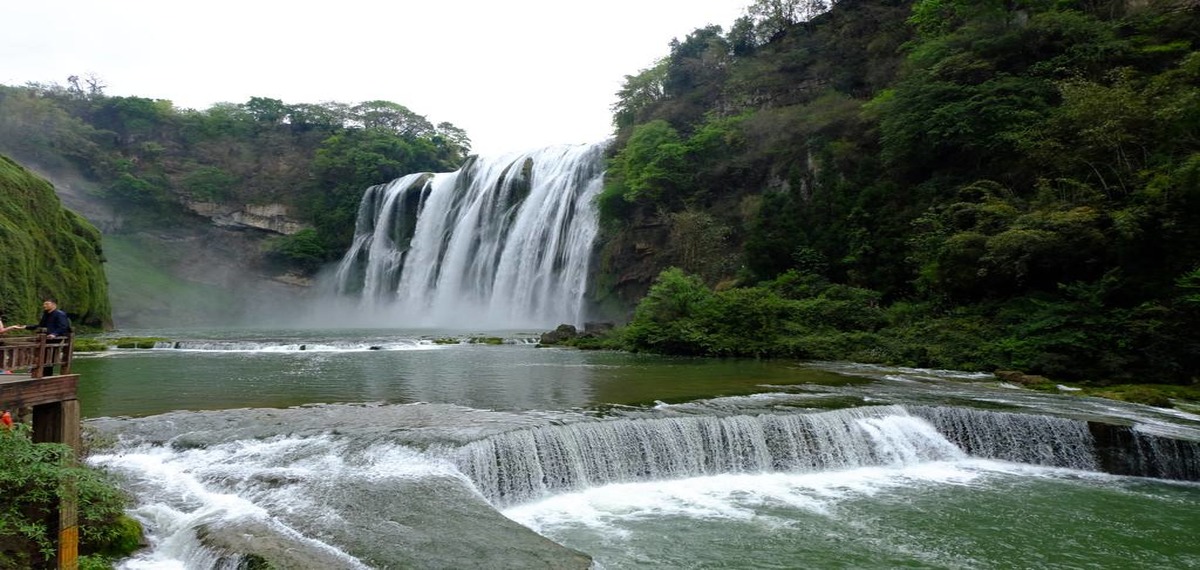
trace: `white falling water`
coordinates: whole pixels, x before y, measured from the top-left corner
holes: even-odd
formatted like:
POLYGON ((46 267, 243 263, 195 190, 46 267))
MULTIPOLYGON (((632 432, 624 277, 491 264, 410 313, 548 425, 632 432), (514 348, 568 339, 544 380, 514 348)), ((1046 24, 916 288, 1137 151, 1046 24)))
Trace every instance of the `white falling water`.
POLYGON ((918 406, 910 409, 913 414, 925 418, 947 437, 973 456, 1040 465, 1063 467, 1084 470, 1098 470, 1094 440, 1090 434, 1087 422, 1059 417, 982 410, 967 408, 918 406))
POLYGON ((494 157, 474 157, 456 172, 411 174, 366 191, 360 207, 353 244, 338 267, 336 278, 338 293, 358 296, 366 309, 393 315, 409 326, 492 328, 552 327, 563 322, 582 326, 585 316, 584 303, 597 220, 593 200, 602 188, 604 143, 555 147, 494 157))
POLYGON ((624 482, 706 476, 726 473, 807 472, 842 470, 866 466, 903 466, 926 462, 964 459, 966 454, 936 431, 932 425, 896 406, 880 406, 806 414, 715 417, 707 416, 638 420, 624 419, 515 431, 473 442, 452 452, 452 460, 489 500, 496 504, 511 505, 567 491, 624 482))

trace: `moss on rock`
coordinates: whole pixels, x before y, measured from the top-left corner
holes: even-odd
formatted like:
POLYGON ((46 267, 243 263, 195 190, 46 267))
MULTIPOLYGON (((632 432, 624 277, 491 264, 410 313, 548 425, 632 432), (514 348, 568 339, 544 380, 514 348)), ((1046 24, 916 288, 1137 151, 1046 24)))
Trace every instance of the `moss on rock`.
POLYGON ((42 297, 56 297, 61 308, 67 312, 75 325, 99 329, 111 328, 111 309, 103 264, 100 232, 82 217, 64 208, 50 183, 5 156, 0 156, 0 253, 0 316, 8 323, 33 323, 39 318, 42 297))

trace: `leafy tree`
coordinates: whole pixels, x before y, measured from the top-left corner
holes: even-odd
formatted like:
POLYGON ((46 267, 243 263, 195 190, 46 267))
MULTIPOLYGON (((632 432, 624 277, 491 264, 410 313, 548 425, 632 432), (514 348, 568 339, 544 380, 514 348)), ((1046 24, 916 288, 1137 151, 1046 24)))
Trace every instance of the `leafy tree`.
POLYGON ((155 208, 161 207, 168 198, 166 190, 160 186, 131 174, 126 173, 119 176, 108 188, 105 192, 116 201, 145 206, 149 205, 155 208))
POLYGON ((282 123, 289 114, 289 109, 281 100, 261 97, 251 97, 245 105, 245 109, 254 120, 260 123, 271 125, 277 125, 282 123))
POLYGON ((465 159, 471 148, 472 143, 466 131, 448 122, 441 122, 436 125, 437 136, 443 141, 439 146, 443 146, 450 150, 450 156, 445 158, 455 163, 460 162, 465 159))
POLYGON ((734 56, 741 57, 745 57, 753 55, 762 42, 757 37, 753 19, 747 15, 736 19, 727 36, 731 51, 734 56))
POLYGON ((349 113, 348 106, 338 103, 326 103, 322 104, 296 104, 288 107, 288 124, 293 131, 300 132, 306 132, 314 130, 320 131, 330 134, 344 127, 348 121, 349 113))
POLYGON ((631 321, 624 331, 626 342, 635 350, 673 354, 704 354, 705 331, 695 316, 712 297, 711 291, 696 277, 687 275, 677 268, 669 268, 661 273, 645 298, 638 306, 631 321))
POLYGON ((666 79, 668 59, 661 59, 652 67, 642 70, 637 75, 626 75, 624 83, 617 95, 618 100, 613 106, 613 125, 619 129, 632 128, 636 123, 645 122, 647 114, 660 102, 665 98, 664 83, 666 79))
POLYGON ((328 252, 323 244, 319 235, 315 229, 308 228, 294 234, 277 237, 267 242, 266 247, 270 255, 288 266, 297 267, 305 271, 314 272, 319 269, 328 257, 328 252))
POLYGON ((765 43, 775 39, 796 25, 828 10, 833 1, 821 0, 756 0, 747 9, 748 16, 752 19, 759 43, 765 43))
POLYGON ((756 2, 721 44, 709 27, 672 44, 665 70, 628 81, 617 111, 619 134, 601 206, 611 243, 652 242, 635 252, 637 267, 683 265, 700 272, 678 241, 704 211, 730 229, 728 238, 746 263, 737 293, 721 289, 695 305, 649 349, 736 355, 734 336, 772 339, 749 354, 872 359, 971 369, 1010 367, 1099 382, 1145 375, 1182 381, 1197 377, 1198 316, 1188 298, 1200 244, 1200 96, 1200 12, 1164 3, 920 0, 908 3, 840 3, 808 21, 796 16, 798 2, 756 2), (726 334, 730 306, 751 316, 774 303, 758 289, 771 286, 783 301, 777 330, 726 334), (784 277, 801 268, 812 280, 784 277))
POLYGON ((106 97, 98 101, 91 115, 91 121, 96 127, 116 134, 118 144, 127 145, 161 134, 175 118, 172 102, 165 100, 156 100, 139 97, 106 97))
POLYGON ((313 194, 306 210, 313 218, 325 250, 325 259, 332 259, 345 250, 351 240, 358 206, 362 195, 368 187, 388 182, 404 174, 416 172, 437 172, 451 169, 456 155, 447 156, 446 147, 438 147, 433 140, 401 136, 387 128, 346 130, 326 139, 317 151, 313 164, 316 183, 321 190, 313 194))
POLYGON ((671 40, 671 52, 666 61, 666 71, 663 83, 664 95, 675 97, 692 93, 719 84, 723 78, 721 72, 725 65, 729 51, 728 44, 722 35, 722 27, 713 25, 695 31, 688 35, 684 41, 671 40))
POLYGON ((406 137, 422 137, 434 134, 436 130, 426 118, 411 111, 405 106, 388 101, 377 100, 365 102, 354 106, 350 109, 350 118, 368 130, 376 129, 389 131, 398 135, 406 137))
POLYGON ((673 126, 687 133, 693 125, 701 123, 709 109, 716 105, 721 98, 721 89, 726 77, 731 48, 723 36, 721 27, 713 25, 693 31, 684 41, 672 40, 661 86, 668 102, 659 109, 659 113, 673 126))
POLYGON ((605 191, 601 199, 601 208, 611 210, 616 208, 612 201, 643 202, 654 205, 674 203, 688 187, 687 158, 688 150, 678 132, 665 121, 659 120, 637 126, 625 147, 610 163, 605 191))
POLYGON ((73 166, 80 168, 85 172, 91 172, 96 164, 103 161, 100 147, 94 140, 97 136, 96 129, 79 118, 72 115, 57 104, 54 99, 41 96, 38 91, 0 86, 0 151, 26 162, 50 169, 57 169, 73 166))

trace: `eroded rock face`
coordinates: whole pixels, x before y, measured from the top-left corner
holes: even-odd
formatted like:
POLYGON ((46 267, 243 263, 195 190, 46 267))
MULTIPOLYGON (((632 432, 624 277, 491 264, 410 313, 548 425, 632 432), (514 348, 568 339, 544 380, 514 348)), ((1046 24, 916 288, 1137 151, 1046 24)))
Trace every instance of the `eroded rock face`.
POLYGON ((550 331, 542 334, 540 338, 540 343, 544 345, 554 345, 577 337, 578 333, 575 326, 568 324, 560 324, 554 331, 550 331))
POLYGON ((286 235, 294 234, 309 227, 291 217, 288 206, 279 203, 238 205, 209 202, 187 202, 186 206, 194 213, 212 220, 213 224, 221 227, 250 228, 286 235))

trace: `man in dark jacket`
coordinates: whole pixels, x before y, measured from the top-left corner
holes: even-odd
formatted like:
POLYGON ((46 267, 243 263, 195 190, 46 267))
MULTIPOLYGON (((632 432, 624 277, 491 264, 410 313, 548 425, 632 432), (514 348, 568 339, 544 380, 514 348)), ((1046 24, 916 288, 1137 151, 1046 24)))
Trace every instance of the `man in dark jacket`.
POLYGON ((56 299, 48 298, 43 301, 43 313, 38 324, 24 326, 28 330, 46 329, 49 338, 53 338, 67 336, 70 331, 70 322, 68 317, 64 311, 58 309, 56 299))
MULTIPOLYGON (((46 330, 48 342, 62 342, 62 338, 67 337, 70 332, 70 320, 64 311, 58 309, 56 300, 52 298, 46 298, 43 303, 43 313, 38 324, 24 326, 28 330, 46 330)), ((42 377, 53 375, 53 364, 42 366, 42 377)))

